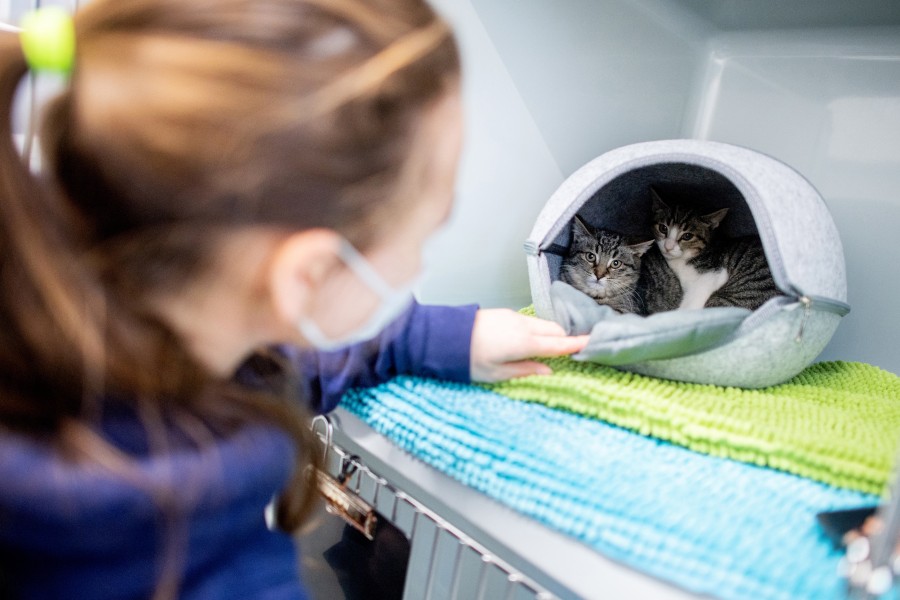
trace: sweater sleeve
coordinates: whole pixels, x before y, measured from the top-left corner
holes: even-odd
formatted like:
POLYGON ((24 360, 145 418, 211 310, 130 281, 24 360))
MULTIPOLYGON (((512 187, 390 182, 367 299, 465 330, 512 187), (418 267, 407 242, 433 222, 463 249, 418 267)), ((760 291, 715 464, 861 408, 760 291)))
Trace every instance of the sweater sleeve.
POLYGON ((287 347, 279 348, 299 370, 303 395, 316 413, 325 413, 334 409, 347 390, 356 387, 371 387, 399 375, 414 375, 467 383, 470 379, 470 360, 471 340, 477 306, 471 305, 453 307, 414 304, 374 339, 334 351, 325 352, 287 347))

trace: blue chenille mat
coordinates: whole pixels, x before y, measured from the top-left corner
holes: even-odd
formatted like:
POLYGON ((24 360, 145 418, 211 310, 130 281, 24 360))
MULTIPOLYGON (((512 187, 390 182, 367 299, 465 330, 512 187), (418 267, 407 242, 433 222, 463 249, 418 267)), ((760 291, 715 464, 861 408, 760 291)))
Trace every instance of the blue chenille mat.
POLYGON ((818 530, 816 512, 875 503, 874 496, 834 487, 778 471, 705 455, 620 429, 598 421, 540 405, 513 400, 477 387, 404 377, 371 389, 352 390, 341 405, 411 454, 461 482, 549 526, 582 541, 608 557, 692 591, 722 598, 808 598, 817 600, 842 597, 843 585, 836 572, 840 555, 818 530))

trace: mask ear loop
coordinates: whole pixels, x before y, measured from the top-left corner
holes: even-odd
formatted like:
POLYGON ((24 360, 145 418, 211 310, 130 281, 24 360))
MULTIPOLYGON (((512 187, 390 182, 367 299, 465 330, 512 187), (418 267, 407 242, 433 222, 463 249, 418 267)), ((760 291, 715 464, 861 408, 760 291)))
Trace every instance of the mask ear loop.
POLYGON ((361 341, 371 339, 394 318, 398 316, 403 307, 407 306, 413 295, 404 288, 395 288, 386 282, 383 277, 375 270, 364 256, 346 239, 342 238, 338 249, 338 256, 358 279, 377 294, 381 300, 379 307, 366 324, 357 332, 358 336, 352 336, 346 339, 330 339, 310 317, 302 316, 297 323, 297 327, 303 336, 316 348, 326 351, 337 349, 361 341))
POLYGON ((382 298, 388 298, 397 294, 399 290, 388 284, 380 274, 373 268, 369 262, 350 242, 341 237, 341 243, 338 251, 341 258, 362 281, 382 298))

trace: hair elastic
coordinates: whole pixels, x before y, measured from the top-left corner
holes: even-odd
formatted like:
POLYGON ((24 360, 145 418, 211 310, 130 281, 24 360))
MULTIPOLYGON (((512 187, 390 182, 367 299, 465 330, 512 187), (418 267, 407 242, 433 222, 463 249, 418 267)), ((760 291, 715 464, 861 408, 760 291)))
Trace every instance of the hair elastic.
POLYGON ((73 19, 69 13, 60 7, 52 6, 32 11, 22 18, 20 40, 27 64, 32 71, 53 71, 67 73, 71 71, 74 62, 75 48, 75 31, 73 19))

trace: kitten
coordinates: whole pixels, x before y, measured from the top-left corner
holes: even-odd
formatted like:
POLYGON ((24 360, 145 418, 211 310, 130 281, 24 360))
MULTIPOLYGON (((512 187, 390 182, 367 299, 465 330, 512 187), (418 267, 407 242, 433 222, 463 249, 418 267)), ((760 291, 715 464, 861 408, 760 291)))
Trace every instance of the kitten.
POLYGON ((641 313, 642 307, 637 287, 641 269, 641 258, 653 244, 653 240, 631 245, 627 244, 623 236, 614 232, 602 229, 594 230, 576 216, 572 223, 572 240, 562 264, 560 279, 594 299, 599 304, 605 304, 620 312, 631 313, 641 313))
POLYGON ((641 273, 638 285, 638 292, 643 304, 643 314, 647 315, 679 309, 683 296, 683 292, 680 281, 662 254, 657 244, 654 243, 650 250, 643 256, 641 273))
MULTIPOLYGON (((653 232, 661 255, 677 278, 682 291, 678 306, 672 306, 671 295, 665 303, 655 298, 647 303, 648 307, 665 304, 673 309, 690 309, 720 306, 735 306, 754 310, 779 293, 772 277, 760 240, 756 235, 728 240, 714 234, 728 212, 727 208, 703 215, 679 206, 671 208, 663 202, 655 190, 651 188, 653 232)), ((648 293, 653 296, 652 287, 648 293)))

